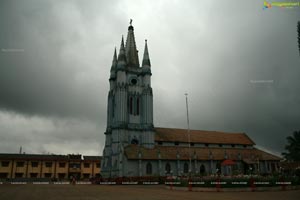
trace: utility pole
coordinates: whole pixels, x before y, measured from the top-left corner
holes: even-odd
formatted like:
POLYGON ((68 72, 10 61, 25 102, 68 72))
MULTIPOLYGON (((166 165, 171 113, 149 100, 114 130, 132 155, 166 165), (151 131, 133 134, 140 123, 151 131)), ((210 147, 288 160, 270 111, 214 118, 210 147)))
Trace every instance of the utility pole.
POLYGON ((187 131, 188 135, 189 151, 189 175, 191 176, 192 167, 191 154, 191 147, 190 134, 189 119, 188 104, 188 95, 189 94, 185 93, 186 99, 186 103, 187 119, 187 129, 188 127, 187 131))

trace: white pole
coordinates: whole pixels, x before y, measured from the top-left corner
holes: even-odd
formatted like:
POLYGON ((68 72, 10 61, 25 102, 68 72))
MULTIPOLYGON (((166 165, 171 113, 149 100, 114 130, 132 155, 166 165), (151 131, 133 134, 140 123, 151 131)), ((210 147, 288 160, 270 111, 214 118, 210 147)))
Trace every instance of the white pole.
POLYGON ((185 93, 186 99, 186 103, 187 119, 187 126, 188 130, 187 128, 188 135, 189 151, 189 172, 191 176, 191 168, 192 170, 191 165, 192 165, 191 158, 191 148, 190 135, 189 120, 188 104, 188 95, 189 94, 185 93))

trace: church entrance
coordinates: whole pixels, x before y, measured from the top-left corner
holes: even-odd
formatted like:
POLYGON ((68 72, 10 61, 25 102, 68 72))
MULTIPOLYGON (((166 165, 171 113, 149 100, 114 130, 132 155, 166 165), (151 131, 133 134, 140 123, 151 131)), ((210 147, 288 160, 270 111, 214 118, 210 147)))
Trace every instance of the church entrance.
POLYGON ((205 174, 205 166, 202 164, 200 167, 200 174, 203 175, 205 174))
POLYGON ((169 163, 167 163, 165 167, 166 174, 170 174, 171 172, 171 167, 169 163))

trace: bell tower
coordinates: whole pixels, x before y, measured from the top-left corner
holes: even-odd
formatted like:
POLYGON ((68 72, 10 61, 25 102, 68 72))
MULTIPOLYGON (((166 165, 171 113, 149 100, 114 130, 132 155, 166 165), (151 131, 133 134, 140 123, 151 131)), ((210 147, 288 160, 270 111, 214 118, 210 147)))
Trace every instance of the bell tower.
POLYGON ((107 115, 107 123, 105 147, 103 151, 102 174, 107 177, 119 176, 123 176, 124 170, 123 162, 124 158, 124 147, 131 144, 138 145, 148 148, 154 148, 154 142, 153 109, 153 94, 151 86, 151 67, 148 49, 147 40, 145 40, 144 54, 141 67, 139 62, 138 51, 136 47, 134 32, 131 19, 128 29, 126 43, 124 46, 124 39, 122 35, 121 43, 118 55, 115 48, 109 79, 110 87, 108 94, 107 115))

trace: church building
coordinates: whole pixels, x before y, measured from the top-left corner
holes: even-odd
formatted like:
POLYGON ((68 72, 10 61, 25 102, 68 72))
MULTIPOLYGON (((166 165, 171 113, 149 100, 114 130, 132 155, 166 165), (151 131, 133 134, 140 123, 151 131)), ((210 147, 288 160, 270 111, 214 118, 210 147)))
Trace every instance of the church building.
POLYGON ((105 147, 103 151, 103 158, 101 164, 101 175, 104 177, 128 177, 151 176, 182 176, 190 174, 199 175, 206 175, 220 173, 225 175, 257 173, 262 174, 268 174, 278 170, 278 163, 281 158, 256 148, 254 142, 244 133, 228 133, 216 131, 191 130, 172 128, 162 128, 154 127, 153 120, 153 91, 151 85, 151 64, 146 39, 142 63, 140 64, 134 33, 134 28, 130 22, 125 45, 122 37, 120 49, 118 55, 115 48, 109 79, 110 86, 108 94, 107 115, 107 128, 105 134, 105 147))

